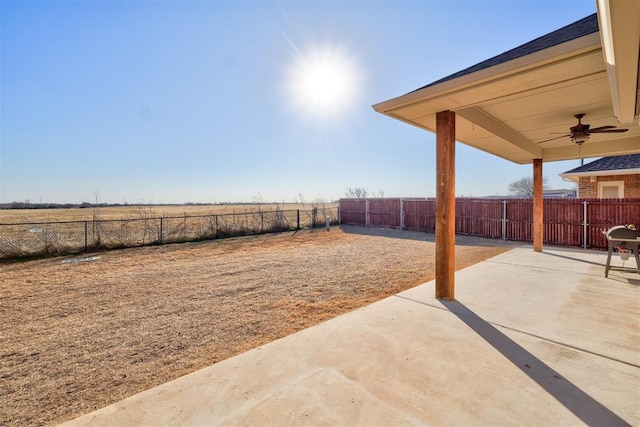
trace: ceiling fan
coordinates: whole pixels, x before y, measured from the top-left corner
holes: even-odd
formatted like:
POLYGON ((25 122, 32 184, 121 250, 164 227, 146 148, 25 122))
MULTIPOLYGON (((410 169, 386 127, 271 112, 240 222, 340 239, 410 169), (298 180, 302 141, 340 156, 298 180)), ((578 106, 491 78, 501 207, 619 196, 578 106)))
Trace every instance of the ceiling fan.
POLYGON ((590 135, 594 133, 621 133, 629 130, 625 128, 616 128, 616 126, 602 126, 591 129, 589 124, 584 124, 580 121, 585 115, 585 113, 581 113, 573 116, 578 119, 578 124, 570 128, 570 132, 571 133, 556 137, 539 142, 538 144, 566 137, 570 137, 571 141, 579 145, 581 145, 588 140, 590 135))

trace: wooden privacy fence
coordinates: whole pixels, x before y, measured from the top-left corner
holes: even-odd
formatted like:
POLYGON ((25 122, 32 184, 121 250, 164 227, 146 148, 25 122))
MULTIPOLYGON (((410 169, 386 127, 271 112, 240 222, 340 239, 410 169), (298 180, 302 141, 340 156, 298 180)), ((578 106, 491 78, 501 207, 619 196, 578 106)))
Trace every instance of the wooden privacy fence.
MULTIPOLYGON (((633 224, 640 228, 640 199, 544 199, 544 243, 554 245, 601 249, 607 249, 607 242, 603 232, 614 225, 633 224)), ((505 199, 483 198, 457 198, 456 203, 456 233, 491 238, 532 242, 532 224, 533 200, 529 198, 511 198, 505 199)), ((340 219, 341 224, 363 225, 369 227, 382 227, 435 232, 435 199, 375 198, 377 199, 341 199, 339 203, 340 219)))

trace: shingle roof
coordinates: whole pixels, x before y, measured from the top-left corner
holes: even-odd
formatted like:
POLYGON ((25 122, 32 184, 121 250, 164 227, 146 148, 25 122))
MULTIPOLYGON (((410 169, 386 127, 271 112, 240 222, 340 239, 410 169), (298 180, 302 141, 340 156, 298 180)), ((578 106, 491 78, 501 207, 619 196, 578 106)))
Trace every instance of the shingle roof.
POLYGON ((640 154, 632 154, 630 155, 617 156, 609 157, 605 157, 586 164, 568 171, 563 174, 571 174, 591 172, 609 171, 631 169, 640 169, 640 154))
POLYGON ((597 16, 595 13, 566 26, 515 48, 465 69, 445 77, 413 91, 413 92, 451 80, 512 60, 585 36, 599 31, 597 16))

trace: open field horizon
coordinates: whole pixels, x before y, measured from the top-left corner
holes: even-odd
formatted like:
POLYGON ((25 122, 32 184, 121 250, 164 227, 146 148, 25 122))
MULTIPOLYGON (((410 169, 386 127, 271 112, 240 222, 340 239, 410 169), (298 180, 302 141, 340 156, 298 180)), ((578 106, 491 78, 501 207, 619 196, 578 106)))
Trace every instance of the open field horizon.
POLYGON ((266 212, 280 210, 310 210, 315 206, 332 209, 337 207, 339 203, 326 203, 322 204, 306 203, 254 203, 244 204, 237 204, 159 205, 125 205, 78 207, 68 208, 0 209, 0 224, 51 222, 68 221, 92 221, 97 217, 102 220, 131 219, 178 216, 217 215, 256 212, 266 212))

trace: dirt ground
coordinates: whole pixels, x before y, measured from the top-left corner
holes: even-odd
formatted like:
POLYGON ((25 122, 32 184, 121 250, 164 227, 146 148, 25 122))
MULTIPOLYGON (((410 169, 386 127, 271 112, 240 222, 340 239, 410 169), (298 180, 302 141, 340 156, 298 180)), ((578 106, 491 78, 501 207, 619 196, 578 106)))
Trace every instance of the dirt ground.
MULTIPOLYGON (((356 227, 336 227, 329 231, 304 231, 204 242, 129 249, 70 257, 0 265, 0 425, 53 425, 105 406, 139 392, 427 281, 434 277, 434 236, 426 233, 367 229, 356 227)), ((508 250, 514 243, 458 236, 456 251, 456 268, 462 268, 508 250)))

